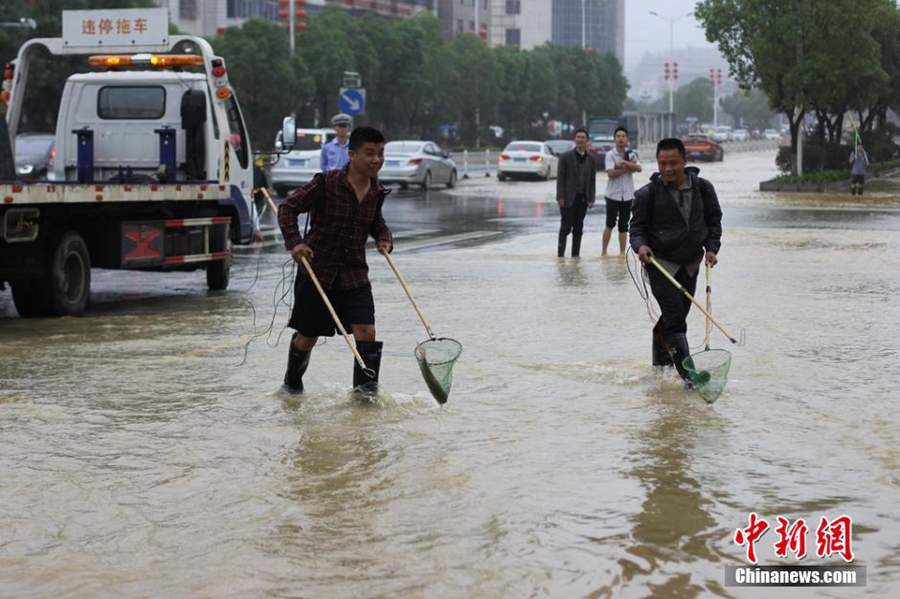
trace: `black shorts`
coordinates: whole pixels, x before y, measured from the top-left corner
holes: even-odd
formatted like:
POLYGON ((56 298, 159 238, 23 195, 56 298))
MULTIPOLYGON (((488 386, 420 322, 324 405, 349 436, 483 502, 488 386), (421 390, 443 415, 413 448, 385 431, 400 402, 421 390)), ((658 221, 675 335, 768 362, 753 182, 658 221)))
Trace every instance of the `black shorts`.
MULTIPOLYGON (((293 310, 288 326, 296 330, 305 337, 334 336, 336 331, 335 323, 313 282, 306 276, 298 275, 295 281, 293 310)), ((374 302, 370 283, 366 285, 352 289, 328 289, 326 293, 346 332, 352 335, 352 325, 375 325, 374 302)))
POLYGON ((619 232, 626 233, 628 232, 629 223, 632 204, 632 200, 622 201, 605 198, 606 204, 606 227, 612 229, 616 227, 616 222, 618 218, 618 228, 619 232))
POLYGON ((865 180, 865 175, 861 174, 855 174, 851 175, 851 184, 854 184, 863 185, 865 180))

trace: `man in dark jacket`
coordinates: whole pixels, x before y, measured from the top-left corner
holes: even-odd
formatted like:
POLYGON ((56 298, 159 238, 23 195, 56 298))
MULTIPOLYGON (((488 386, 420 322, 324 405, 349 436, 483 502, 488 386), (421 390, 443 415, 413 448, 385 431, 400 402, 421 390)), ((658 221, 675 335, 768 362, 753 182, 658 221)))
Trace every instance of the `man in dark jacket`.
POLYGON ((631 246, 645 266, 652 292, 660 307, 662 315, 654 330, 654 365, 665 365, 673 362, 682 378, 688 379, 681 362, 690 354, 686 333, 686 318, 692 303, 656 268, 648 263, 651 256, 693 296, 701 262, 715 266, 721 243, 721 210, 713 184, 698 176, 699 168, 686 166, 686 151, 680 139, 670 138, 658 142, 656 154, 659 171, 651 176, 651 181, 636 192, 630 229, 631 246))
POLYGON ((572 258, 579 257, 585 212, 594 205, 596 194, 596 164, 587 147, 589 139, 586 129, 579 129, 575 134, 574 140, 577 147, 561 155, 559 161, 557 179, 557 201, 560 208, 561 222, 558 240, 558 257, 564 257, 568 234, 572 232, 572 258))

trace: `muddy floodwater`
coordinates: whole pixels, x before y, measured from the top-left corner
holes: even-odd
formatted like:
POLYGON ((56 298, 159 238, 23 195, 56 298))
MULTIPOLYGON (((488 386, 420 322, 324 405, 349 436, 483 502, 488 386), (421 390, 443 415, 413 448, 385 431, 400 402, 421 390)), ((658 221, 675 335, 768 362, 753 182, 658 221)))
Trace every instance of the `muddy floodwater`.
MULTIPOLYGON (((202 272, 165 274, 95 271, 92 306, 82 318, 24 320, 17 317, 8 289, 0 300, 0 598, 322 598, 891 597, 900 594, 900 249, 900 183, 872 181, 864 196, 759 193, 758 182, 775 174, 773 152, 750 152, 701 168, 718 189, 724 212, 723 246, 712 284, 714 316, 746 344, 736 347, 715 331, 710 346, 732 352, 727 389, 713 406, 681 387, 672 372, 650 367, 650 318, 622 257, 599 258, 602 209, 588 213, 582 260, 556 260, 555 182, 499 182, 478 175, 451 191, 399 192, 389 197, 385 215, 397 234, 395 259, 436 333, 463 343, 448 404, 440 408, 430 396, 413 357, 414 346, 428 336, 383 258, 369 253, 379 337, 385 344, 380 394, 374 404, 351 397, 352 357, 340 336, 314 349, 302 399, 279 391, 287 354, 287 297, 281 302, 287 255, 277 243, 236 253, 229 292, 207 294, 202 272), (867 567, 866 587, 769 589, 725 587, 725 566, 747 564, 747 549, 733 540, 753 512, 772 526, 755 545, 761 565, 842 565, 841 555, 817 556, 816 530, 822 518, 852 517, 852 564, 867 567), (808 523, 806 559, 775 556, 777 516, 808 523)), ((691 345, 702 350, 704 320, 694 309, 688 321, 691 345)))

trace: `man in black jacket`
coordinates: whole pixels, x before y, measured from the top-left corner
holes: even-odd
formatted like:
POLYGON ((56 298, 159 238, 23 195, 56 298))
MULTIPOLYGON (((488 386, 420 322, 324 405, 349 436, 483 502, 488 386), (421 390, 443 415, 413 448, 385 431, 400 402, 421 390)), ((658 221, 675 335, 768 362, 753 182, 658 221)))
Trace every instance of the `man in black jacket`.
POLYGON ((659 171, 651 176, 651 181, 636 192, 630 229, 630 244, 644 264, 652 292, 660 307, 662 315, 654 330, 654 365, 665 365, 673 362, 682 378, 688 379, 681 362, 690 354, 686 333, 686 318, 692 303, 656 268, 648 263, 651 256, 693 296, 701 262, 715 266, 721 243, 721 210, 713 184, 698 176, 699 168, 686 166, 686 151, 680 139, 670 138, 658 142, 656 154, 659 171), (661 353, 660 348, 666 351, 668 355, 661 353))

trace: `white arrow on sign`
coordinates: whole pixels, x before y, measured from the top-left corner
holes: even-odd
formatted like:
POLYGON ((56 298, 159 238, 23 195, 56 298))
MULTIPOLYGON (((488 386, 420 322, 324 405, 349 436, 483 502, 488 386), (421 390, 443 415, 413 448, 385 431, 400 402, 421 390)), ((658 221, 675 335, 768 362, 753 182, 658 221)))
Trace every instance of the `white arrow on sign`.
POLYGON ((360 103, 349 95, 343 95, 344 100, 351 109, 355 111, 360 111, 360 103))

